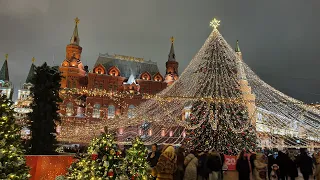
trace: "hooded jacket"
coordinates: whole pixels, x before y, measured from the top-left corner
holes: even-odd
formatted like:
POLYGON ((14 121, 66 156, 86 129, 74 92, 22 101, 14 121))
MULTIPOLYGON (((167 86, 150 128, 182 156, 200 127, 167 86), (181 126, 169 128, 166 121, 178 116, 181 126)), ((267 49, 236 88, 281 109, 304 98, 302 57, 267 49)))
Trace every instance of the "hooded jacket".
POLYGON ((197 156, 196 158, 193 154, 189 154, 185 159, 184 163, 186 167, 184 176, 184 180, 196 180, 197 178, 197 171, 198 161, 197 156))
POLYGON ((257 155, 256 153, 256 159, 254 160, 254 164, 255 168, 254 169, 253 174, 255 178, 255 180, 264 180, 268 179, 267 172, 268 164, 266 162, 267 157, 263 154, 262 153, 258 153, 257 155))
POLYGON ((157 165, 152 169, 152 175, 155 177, 157 177, 157 180, 173 180, 173 175, 177 168, 177 167, 176 163, 177 159, 174 148, 172 146, 168 146, 164 148, 162 153, 159 158, 157 165))

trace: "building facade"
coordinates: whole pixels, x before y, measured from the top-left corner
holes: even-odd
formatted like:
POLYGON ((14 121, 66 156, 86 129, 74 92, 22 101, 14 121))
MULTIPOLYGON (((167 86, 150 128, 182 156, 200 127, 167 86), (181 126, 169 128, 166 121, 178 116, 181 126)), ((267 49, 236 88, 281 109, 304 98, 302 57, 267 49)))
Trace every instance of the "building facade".
POLYGON ((23 84, 18 91, 18 96, 16 101, 14 105, 14 109, 15 113, 14 115, 18 124, 22 126, 21 135, 23 139, 28 139, 30 134, 30 131, 27 126, 28 120, 28 113, 32 112, 31 103, 33 102, 33 98, 31 94, 31 89, 33 86, 31 82, 32 77, 33 78, 35 71, 35 67, 34 63, 36 58, 32 58, 32 63, 29 70, 26 80, 23 84))
MULTIPOLYGON (((75 19, 75 27, 70 42, 66 47, 66 56, 59 67, 59 69, 63 77, 61 83, 61 89, 60 94, 63 101, 60 105, 60 115, 63 122, 57 127, 58 140, 62 142, 73 143, 87 143, 98 133, 96 129, 103 129, 103 127, 97 127, 97 124, 101 124, 101 121, 111 121, 116 119, 116 116, 128 114, 129 118, 134 115, 130 112, 143 101, 143 94, 155 94, 161 91, 178 79, 178 62, 176 61, 174 49, 174 40, 172 36, 171 41, 171 46, 166 65, 166 73, 164 76, 160 73, 156 62, 135 57, 116 54, 100 54, 93 68, 89 71, 88 66, 84 65, 81 60, 82 47, 80 45, 80 38, 78 32, 78 27, 79 19, 75 19)), ((125 129, 119 129, 118 135, 122 136, 124 132, 131 131, 139 132, 138 127, 130 127, 125 129)))

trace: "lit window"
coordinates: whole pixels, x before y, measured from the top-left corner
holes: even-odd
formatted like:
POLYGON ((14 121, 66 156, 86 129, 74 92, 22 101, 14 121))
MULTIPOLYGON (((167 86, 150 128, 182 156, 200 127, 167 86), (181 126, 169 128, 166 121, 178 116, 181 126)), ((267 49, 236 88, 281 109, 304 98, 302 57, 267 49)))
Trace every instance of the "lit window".
POLYGON ((185 114, 185 119, 188 119, 191 113, 190 111, 186 111, 185 114))
POLYGON ((74 112, 73 105, 73 104, 74 103, 70 102, 66 105, 66 115, 68 116, 72 116, 74 112))
POLYGON ((113 105, 109 105, 108 108, 108 118, 114 118, 115 116, 115 106, 113 105))
POLYGON ((263 114, 259 113, 256 115, 258 116, 258 120, 261 121, 262 121, 262 115, 263 114))
POLYGON ((59 125, 57 125, 56 129, 56 133, 59 134, 61 133, 61 126, 59 125))
POLYGON ((71 88, 71 83, 68 79, 67 83, 67 87, 70 88, 71 88))
POLYGON ((133 118, 134 116, 133 109, 134 111, 135 106, 133 105, 129 105, 128 110, 128 118, 133 118))
POLYGON ((79 117, 83 117, 84 115, 83 116, 83 111, 82 107, 79 106, 77 109, 77 116, 79 117))
POLYGON ((93 108, 93 113, 92 117, 95 118, 100 118, 100 104, 95 104, 93 108))
POLYGON ((185 114, 184 113, 185 117, 183 118, 188 119, 191 113, 191 106, 187 106, 183 108, 185 109, 184 110, 185 114))
POLYGON ((76 81, 73 81, 72 88, 76 88, 76 81))

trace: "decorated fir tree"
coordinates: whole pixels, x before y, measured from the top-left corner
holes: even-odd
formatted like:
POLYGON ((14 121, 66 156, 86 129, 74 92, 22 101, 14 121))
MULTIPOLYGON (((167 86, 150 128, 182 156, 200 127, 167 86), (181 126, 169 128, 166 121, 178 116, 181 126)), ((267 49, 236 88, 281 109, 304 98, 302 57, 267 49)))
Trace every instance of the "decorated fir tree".
POLYGON ((29 169, 26 165, 24 156, 24 152, 20 135, 21 128, 15 123, 14 112, 12 108, 12 102, 5 97, 7 96, 0 96, 0 111, 1 115, 0 122, 0 130, 1 128, 0 135, 0 179, 24 180, 28 180, 30 176, 29 173, 29 169))
POLYGON ((71 165, 66 176, 67 179, 76 180, 99 179, 107 179, 112 180, 119 179, 121 172, 121 161, 122 163, 121 153, 114 139, 114 136, 110 134, 105 130, 106 133, 102 133, 100 137, 93 139, 88 148, 87 152, 83 155, 75 162, 71 165))
POLYGON ((147 172, 151 169, 147 161, 147 155, 148 151, 146 147, 144 145, 141 139, 137 137, 132 143, 132 147, 127 150, 126 152, 126 156, 123 161, 122 168, 127 177, 132 180, 146 180, 150 178, 150 174, 147 172))
POLYGON ((245 78, 241 72, 241 62, 236 53, 224 39, 217 29, 219 22, 215 19, 210 24, 215 28, 207 40, 193 60, 198 62, 194 72, 194 76, 203 77, 199 79, 199 86, 196 95, 204 98, 193 102, 192 105, 191 113, 187 121, 189 123, 188 138, 186 142, 187 147, 198 150, 207 150, 214 149, 222 152, 226 154, 236 154, 243 149, 251 149, 255 148, 256 142, 256 134, 251 122, 254 114, 249 114, 248 108, 244 99, 245 93, 241 88, 240 79, 245 78))
MULTIPOLYGON (((116 122, 120 125, 125 123, 129 126, 133 126, 140 123, 145 120, 153 124, 159 124, 162 126, 153 134, 160 134, 162 127, 167 128, 177 126, 183 126, 186 130, 186 136, 183 143, 187 149, 191 150, 208 151, 214 149, 222 152, 226 154, 237 154, 243 149, 254 149, 256 145, 256 138, 254 114, 254 108, 250 108, 254 105, 254 101, 247 101, 249 95, 246 78, 243 69, 240 57, 230 45, 226 41, 217 29, 219 23, 216 19, 210 23, 214 28, 205 42, 178 79, 171 85, 157 95, 142 103, 136 108, 134 113, 136 118, 132 118, 129 120, 124 117, 116 122)), ((156 141, 160 140, 155 136, 148 139, 156 141)))
POLYGON ((58 113, 59 108, 57 103, 61 102, 59 95, 61 76, 58 70, 44 63, 43 65, 35 68, 35 74, 31 80, 31 84, 33 84, 31 91, 33 97, 32 111, 29 115, 31 131, 32 135, 30 142, 31 146, 31 154, 43 155, 46 154, 54 154, 56 139, 56 122, 60 122, 60 117, 58 113))

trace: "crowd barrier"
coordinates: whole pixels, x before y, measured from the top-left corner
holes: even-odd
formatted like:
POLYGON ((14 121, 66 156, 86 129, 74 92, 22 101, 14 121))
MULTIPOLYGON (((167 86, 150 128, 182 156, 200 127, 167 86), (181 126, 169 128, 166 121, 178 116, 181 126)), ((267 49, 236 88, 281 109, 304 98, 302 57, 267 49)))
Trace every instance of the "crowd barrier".
POLYGON ((31 176, 32 176, 30 180, 55 180, 55 177, 60 175, 64 175, 67 171, 73 161, 73 155, 58 155, 46 156, 48 155, 40 156, 42 155, 36 156, 28 156, 30 155, 26 156, 26 161, 27 165, 31 168, 30 172, 31 176))

